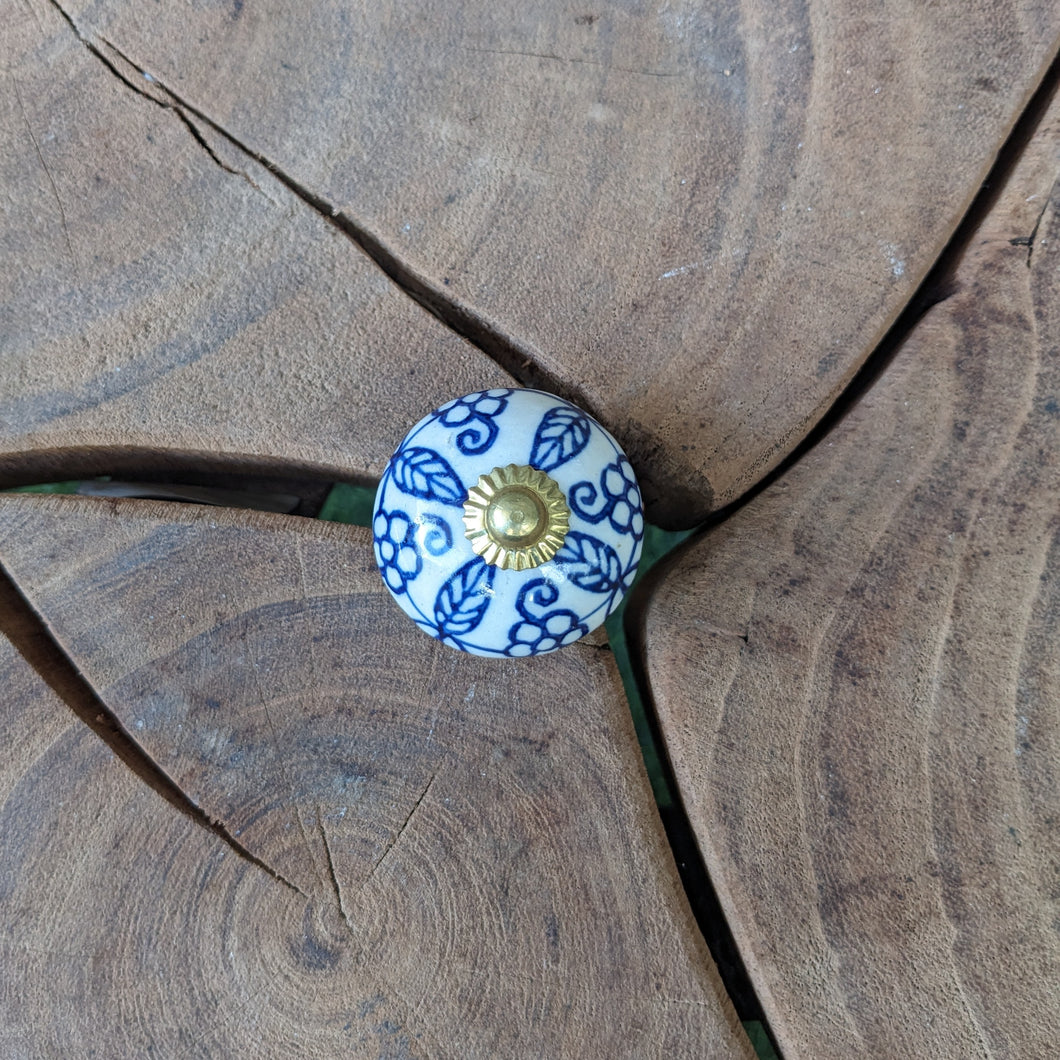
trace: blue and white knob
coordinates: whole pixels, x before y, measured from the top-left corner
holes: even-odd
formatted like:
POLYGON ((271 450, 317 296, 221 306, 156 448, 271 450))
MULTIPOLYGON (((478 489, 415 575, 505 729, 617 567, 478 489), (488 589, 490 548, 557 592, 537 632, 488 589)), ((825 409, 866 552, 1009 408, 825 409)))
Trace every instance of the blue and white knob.
POLYGON ((465 395, 442 406, 414 425, 390 460, 377 490, 373 523, 375 555, 385 582, 402 609, 427 633, 460 650, 482 656, 524 656, 547 653, 582 638, 615 610, 634 579, 644 532, 641 497, 631 465, 613 437, 584 411, 553 395, 534 390, 497 389, 465 395))

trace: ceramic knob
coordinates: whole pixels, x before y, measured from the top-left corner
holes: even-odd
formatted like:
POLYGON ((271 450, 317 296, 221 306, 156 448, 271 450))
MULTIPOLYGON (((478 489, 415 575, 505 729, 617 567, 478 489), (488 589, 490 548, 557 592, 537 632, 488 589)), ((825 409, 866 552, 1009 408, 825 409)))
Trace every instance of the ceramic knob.
POLYGON ((463 652, 493 657, 541 655, 572 643, 602 623, 613 612, 632 583, 640 556, 644 525, 640 492, 630 463, 613 437, 585 412, 556 396, 535 390, 495 389, 461 396, 430 413, 410 430, 388 463, 377 492, 373 520, 374 551, 385 583, 399 605, 424 632, 463 652))

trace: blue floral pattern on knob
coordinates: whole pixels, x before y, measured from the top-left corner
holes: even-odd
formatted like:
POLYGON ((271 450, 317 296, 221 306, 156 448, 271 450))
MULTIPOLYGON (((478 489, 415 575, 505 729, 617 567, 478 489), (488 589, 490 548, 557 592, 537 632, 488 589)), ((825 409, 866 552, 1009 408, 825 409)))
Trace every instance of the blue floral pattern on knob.
POLYGON ((641 552, 644 524, 640 493, 632 467, 613 437, 586 413, 560 398, 535 390, 495 389, 469 394, 444 404, 413 427, 388 463, 377 492, 373 528, 375 556, 388 589, 421 629, 452 647, 474 654, 499 657, 543 654, 572 643, 602 623, 613 612, 632 583, 641 552), (553 558, 524 571, 492 565, 475 552, 465 534, 462 509, 470 490, 483 475, 510 464, 532 467, 548 475, 557 484, 570 510, 570 526, 553 558))
POLYGON ((434 557, 441 556, 453 546, 453 535, 448 523, 436 516, 425 513, 418 524, 412 522, 410 516, 404 511, 388 512, 380 508, 373 518, 373 534, 376 557, 387 586, 396 596, 407 592, 408 583, 417 577, 422 570, 424 552, 434 557))

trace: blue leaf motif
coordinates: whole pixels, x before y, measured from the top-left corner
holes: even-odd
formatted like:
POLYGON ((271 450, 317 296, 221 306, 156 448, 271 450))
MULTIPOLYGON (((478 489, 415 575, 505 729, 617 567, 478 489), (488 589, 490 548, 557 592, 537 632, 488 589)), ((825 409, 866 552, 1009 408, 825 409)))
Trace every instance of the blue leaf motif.
POLYGON ((540 471, 548 472, 560 466, 579 454, 588 444, 591 431, 588 418, 578 410, 569 406, 559 406, 546 412, 536 431, 529 463, 540 471))
POLYGON ((434 607, 434 617, 440 633, 455 636, 463 636, 475 629, 481 622, 492 598, 492 587, 497 568, 476 557, 457 570, 442 587, 437 596, 434 607))
POLYGON ((440 454, 429 448, 412 446, 398 451, 392 459, 391 469, 395 483, 401 491, 421 499, 438 501, 444 504, 461 507, 467 493, 450 465, 440 454))
POLYGON ((553 559, 563 565, 563 573, 579 588, 596 593, 611 593, 621 584, 622 576, 621 563, 615 550, 609 545, 593 536, 575 531, 569 531, 563 545, 553 559))

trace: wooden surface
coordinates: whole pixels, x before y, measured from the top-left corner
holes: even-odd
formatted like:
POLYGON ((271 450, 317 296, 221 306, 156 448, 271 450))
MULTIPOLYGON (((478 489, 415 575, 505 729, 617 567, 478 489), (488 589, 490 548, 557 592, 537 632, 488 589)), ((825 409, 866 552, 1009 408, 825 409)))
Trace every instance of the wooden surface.
POLYGON ((0 1042, 14 1055, 57 1056, 556 1057, 753 1055, 697 933, 666 846, 610 653, 587 645, 533 662, 494 663, 460 655, 421 635, 381 593, 366 531, 298 519, 131 501, 7 496, 0 504, 0 562, 141 760, 116 758, 24 660, 34 652, 2 646, 5 688, 0 921, 6 995, 0 995, 0 1042), (173 781, 186 806, 158 796, 173 781))
POLYGON ((690 525, 751 486, 805 435, 874 347, 945 244, 1058 43, 1060 9, 1050 0, 958 0, 932 5, 893 0, 872 9, 854 0, 707 6, 655 2, 628 9, 590 9, 580 4, 363 5, 285 1, 144 7, 124 1, 27 0, 11 9, 4 104, 5 241, 26 267, 8 280, 5 448, 0 474, 85 465, 162 453, 194 463, 217 453, 254 466, 288 464, 320 473, 377 474, 394 439, 437 399, 511 375, 574 396, 619 436, 640 473, 651 518, 664 525, 690 525), (482 349, 478 355, 403 299, 354 246, 363 245, 399 285, 482 349))
MULTIPOLYGON (((655 523, 688 526, 755 486, 819 422, 935 264, 1058 47, 1060 8, 1045 0, 649 4, 597 9, 562 4, 360 5, 282 0, 146 7, 123 0, 23 0, 4 9, 0 118, 0 485, 101 473, 192 478, 222 470, 308 480, 373 479, 410 423, 452 394, 515 382, 553 389, 584 404, 629 447, 655 523)), ((461 659, 405 627, 373 570, 365 533, 289 519, 145 504, 2 498, 0 562, 38 615, 1 581, 0 1054, 11 1055, 335 1056, 748 1056, 748 1047, 679 890, 609 653, 589 644, 531 664, 461 659)), ((1048 1055, 1060 1036, 1057 870, 1057 565, 1058 131, 1054 109, 967 251, 950 298, 930 312, 869 392, 814 450, 645 589, 642 657, 678 780, 715 887, 785 1057, 1048 1055)))
POLYGON ((408 426, 453 394, 510 382, 509 376, 404 296, 350 241, 250 159, 235 159, 230 173, 195 138, 176 112, 132 91, 81 43, 53 5, 32 0, 6 5, 3 20, 5 63, 0 94, 0 184, 5 192, 0 234, 0 483, 11 484, 134 470, 230 468, 366 480, 377 476, 408 426))
POLYGON ((645 656, 652 690, 681 791, 712 876, 775 1035, 788 1057, 1049 1057, 1060 1039, 1060 949, 1057 875, 1060 870, 1060 640, 1060 103, 1054 103, 957 271, 954 295, 930 311, 870 390, 830 435, 771 487, 681 556, 659 585, 646 615, 645 656))

